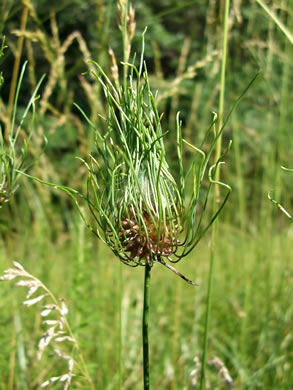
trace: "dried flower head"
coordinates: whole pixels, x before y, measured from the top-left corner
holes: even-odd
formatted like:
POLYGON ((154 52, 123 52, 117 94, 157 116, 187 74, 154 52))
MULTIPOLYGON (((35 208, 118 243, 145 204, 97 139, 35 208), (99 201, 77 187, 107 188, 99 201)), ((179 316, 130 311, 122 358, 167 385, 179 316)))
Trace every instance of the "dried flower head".
MULTIPOLYGON (((210 367, 214 367, 216 370, 218 375, 226 384, 230 389, 233 389, 234 383, 230 375, 229 371, 221 359, 217 357, 214 357, 214 358, 208 361, 209 368, 210 367)), ((191 383, 193 388, 196 388, 198 384, 199 379, 202 369, 201 363, 198 357, 196 356, 195 355, 194 362, 195 366, 194 368, 190 373, 191 383)), ((206 375, 205 380, 205 388, 210 390, 211 386, 208 374, 206 375)))
POLYGON ((214 357, 212 360, 208 361, 208 364, 211 366, 215 367, 218 373, 219 377, 221 377, 228 386, 228 387, 232 389, 234 385, 234 383, 230 375, 229 371, 225 365, 222 360, 221 361, 218 357, 214 357))

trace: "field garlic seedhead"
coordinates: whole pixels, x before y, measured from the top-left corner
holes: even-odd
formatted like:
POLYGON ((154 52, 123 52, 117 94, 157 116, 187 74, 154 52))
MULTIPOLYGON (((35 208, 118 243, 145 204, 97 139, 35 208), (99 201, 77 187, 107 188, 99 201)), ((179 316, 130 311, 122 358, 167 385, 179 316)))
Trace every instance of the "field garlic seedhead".
POLYGON ((1 157, 0 155, 1 162, 0 160, 0 207, 1 209, 3 205, 8 202, 10 198, 14 193, 17 189, 18 185, 12 185, 10 182, 10 175, 7 175, 5 171, 8 169, 11 169, 9 162, 5 161, 5 160, 2 155, 1 157))
POLYGON ((197 205, 202 183, 212 151, 222 131, 216 133, 214 129, 216 118, 208 131, 204 141, 209 140, 210 145, 207 153, 183 140, 181 132, 181 123, 177 114, 177 150, 179 175, 176 182, 167 162, 164 141, 166 135, 161 126, 161 118, 156 107, 156 98, 153 94, 149 82, 147 68, 141 56, 139 69, 132 63, 123 64, 129 68, 129 75, 126 89, 116 82, 114 84, 99 65, 94 63, 98 70, 93 75, 102 85, 107 103, 108 111, 107 117, 103 118, 106 124, 104 133, 95 127, 96 141, 96 152, 91 157, 90 163, 85 163, 88 170, 87 201, 99 228, 95 232, 125 264, 132 266, 143 265, 159 262, 172 270, 189 282, 192 283, 169 264, 178 261, 193 249, 222 209, 230 193, 230 187, 215 180, 215 173, 224 155, 209 170, 209 185, 206 191, 202 215, 196 218, 197 205), (214 183, 223 186, 227 189, 226 195, 217 212, 206 226, 202 226, 203 218, 210 190, 214 183), (197 154, 186 172, 183 166, 182 150, 183 142, 197 154), (192 183, 193 191, 188 203, 185 194, 185 185, 187 180, 192 183))
MULTIPOLYGON (((38 98, 37 94, 44 76, 41 79, 37 85, 24 111, 18 124, 16 124, 16 117, 18 98, 27 63, 26 61, 21 70, 16 89, 12 112, 10 118, 9 111, 2 113, 1 118, 5 124, 5 130, 3 131, 0 124, 0 208, 9 201, 11 197, 16 191, 18 187, 19 173, 25 171, 31 163, 28 158, 28 146, 31 139, 32 133, 34 127, 35 113, 35 103, 38 98), (30 121, 27 125, 29 129, 26 133, 23 128, 25 120, 27 119, 29 111, 30 113, 30 121)), ((0 59, 3 54, 4 44, 4 39, 0 48, 0 59)), ((2 74, 0 72, 0 88, 4 82, 2 74)))

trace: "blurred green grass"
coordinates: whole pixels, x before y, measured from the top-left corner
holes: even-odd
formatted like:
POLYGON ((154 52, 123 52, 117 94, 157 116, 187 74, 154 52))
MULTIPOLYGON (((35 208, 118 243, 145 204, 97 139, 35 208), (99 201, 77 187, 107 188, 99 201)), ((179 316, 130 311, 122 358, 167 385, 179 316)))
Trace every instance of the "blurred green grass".
MULTIPOLYGON (((292 381, 292 339, 291 335, 292 315, 292 271, 290 231, 275 234, 270 243, 263 238, 256 238, 249 234, 244 237, 229 226, 223 226, 217 252, 208 360, 216 356, 225 362, 235 383, 235 389, 265 389, 289 388, 292 381)), ((132 269, 122 266, 123 282, 123 293, 120 297, 120 263, 109 250, 96 242, 77 220, 67 234, 52 243, 45 239, 41 245, 40 236, 31 235, 26 242, 20 241, 13 256, 51 288, 56 296, 65 297, 69 310, 69 320, 87 361, 96 389, 117 388, 118 382, 119 347, 119 305, 122 298, 122 331, 123 381, 125 388, 134 389, 142 387, 141 336, 141 321, 143 268, 132 269)), ((153 388, 191 388, 190 373, 194 367, 193 358, 201 354, 208 267, 208 239, 195 252, 179 265, 179 270, 200 283, 199 287, 193 288, 157 263, 153 269, 151 293, 150 333, 151 379, 153 388)), ((58 375, 58 363, 48 350, 40 362, 36 362, 37 343, 42 333, 38 311, 33 307, 28 309, 21 305, 25 295, 11 284, 1 284, 1 387, 6 390, 9 376, 9 362, 13 349, 12 345, 14 316, 17 312, 23 327, 15 339, 23 338, 27 369, 23 374, 19 370, 16 356, 15 388, 25 388, 37 378, 42 381, 51 375, 58 375)), ((214 389, 223 389, 227 386, 216 374, 216 370, 208 367, 208 376, 214 389)), ((10 266, 10 260, 1 255, 3 268, 10 266)))
MULTIPOLYGON (((292 203, 292 175, 281 171, 280 165, 292 167, 292 85, 292 47, 281 32, 256 4, 241 2, 232 6, 226 93, 227 110, 259 69, 262 74, 242 101, 229 124, 223 140, 225 145, 232 137, 234 144, 222 171, 223 179, 232 186, 233 192, 220 218, 215 267, 208 361, 217 355, 225 364, 235 383, 235 389, 290 389, 293 383, 292 298, 292 224, 266 197, 270 190, 290 210, 292 203)), ((62 193, 24 179, 14 198, 0 210, 1 234, 0 257, 0 273, 10 266, 12 260, 20 261, 32 273, 43 281, 56 295, 66 299, 71 324, 84 354, 97 389, 118 389, 120 320, 119 307, 122 299, 123 362, 122 360, 124 389, 142 388, 141 333, 141 315, 143 284, 143 269, 125 267, 83 226, 70 200, 62 193), (123 276, 122 297, 120 293, 120 271, 123 276)), ((81 39, 75 41, 64 54, 64 61, 60 63, 60 47, 75 29, 80 31, 92 58, 109 69, 108 45, 113 46, 117 59, 122 58, 120 33, 116 25, 116 2, 84 1, 74 0, 58 6, 57 2, 32 1, 26 31, 40 35, 27 35, 21 59, 30 58, 29 71, 20 98, 21 104, 26 105, 28 95, 43 72, 47 73, 39 104, 39 113, 30 152, 34 156, 39 156, 44 136, 48 139, 47 149, 29 172, 42 179, 84 189, 86 173, 74 156, 86 157, 93 147, 93 134, 72 106, 74 100, 87 111, 97 126, 103 126, 97 115, 106 109, 99 90, 90 79, 80 79, 80 74, 87 69, 85 52, 80 51, 81 39)), ((138 36, 133 43, 133 50, 139 52, 139 33, 148 24, 146 54, 153 87, 159 91, 163 127, 170 130, 169 147, 171 166, 176 174, 177 166, 173 164, 175 113, 180 110, 184 125, 184 137, 198 145, 211 119, 211 112, 217 110, 219 86, 219 49, 222 8, 217 2, 197 1, 179 4, 174 0, 166 0, 162 4, 152 1, 135 1, 138 36), (196 76, 188 72, 189 67, 196 71, 196 76)), ((178 269, 201 284, 195 289, 158 264, 155 265, 152 277, 150 331, 151 380, 153 389, 192 389, 190 374, 194 367, 193 357, 201 356, 208 272, 209 240, 208 235, 195 252, 178 265, 178 269)), ((8 389, 9 378, 14 374, 14 389, 36 388, 44 379, 62 372, 59 362, 48 352, 40 362, 36 362, 37 343, 43 332, 36 309, 23 307, 24 292, 13 287, 13 283, 0 285, 0 390, 8 389), (26 365, 19 358, 24 350, 26 365)), ((1 91, 0 122, 5 135, 9 89, 18 36, 13 31, 19 28, 23 6, 17 1, 2 2, 0 32, 6 35, 9 48, 1 62, 5 83, 1 91)), ((270 6, 288 28, 292 28, 292 11, 287 0, 281 3, 272 0, 270 6)), ((228 388, 214 368, 207 366, 212 389, 228 388)), ((186 151, 186 162, 191 158, 190 152, 186 151)))

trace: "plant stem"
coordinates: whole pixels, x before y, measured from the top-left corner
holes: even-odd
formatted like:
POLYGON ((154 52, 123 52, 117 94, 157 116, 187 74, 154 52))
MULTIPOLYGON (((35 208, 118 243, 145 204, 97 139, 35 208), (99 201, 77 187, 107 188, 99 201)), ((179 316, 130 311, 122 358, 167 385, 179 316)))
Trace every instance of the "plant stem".
MULTIPOLYGON (((203 353, 202 354, 202 366, 200 382, 200 390, 204 390, 205 388, 205 382, 206 374, 205 376, 206 368, 207 355, 208 343, 209 324, 210 320, 211 303, 212 291, 213 277, 214 265, 214 249, 213 247, 211 248, 210 257, 209 275, 208 282, 208 290, 206 306, 205 322, 204 331, 203 353)), ((214 236, 215 232, 213 235, 214 236)))
POLYGON ((146 261, 145 269, 144 292, 143 318, 142 330, 143 344, 143 366, 144 386, 144 390, 149 390, 150 386, 149 384, 150 380, 149 375, 149 348, 148 329, 149 317, 150 295, 150 286, 151 272, 151 268, 146 261))
POLYGON ((123 290, 123 268, 122 270, 123 264, 124 263, 120 262, 119 277, 119 357, 118 355, 119 361, 119 390, 122 390, 122 382, 123 384, 122 378, 123 374, 122 359, 122 345, 123 341, 122 322, 122 310, 123 290))
MULTIPOLYGON (((17 50, 16 52, 14 65, 13 70, 11 85, 9 96, 8 109, 8 117, 10 121, 11 117, 13 106, 13 102, 15 95, 16 87, 17 83, 17 79, 20 63, 24 37, 22 34, 18 39, 17 50)), ((28 16, 28 7, 24 7, 21 20, 21 31, 24 32, 25 30, 26 25, 28 16)), ((9 128, 7 132, 8 135, 10 132, 10 122, 8 122, 9 124, 9 128)))
MULTIPOLYGON (((200 390, 205 390, 205 376, 207 356, 210 315, 212 302, 212 291, 214 267, 214 262, 217 231, 217 220, 212 226, 211 248, 210 253, 210 263, 209 270, 208 285, 204 331, 204 337, 202 359, 202 368, 200 382, 200 390)), ((229 16, 230 0, 225 0, 225 5, 223 29, 222 44, 222 53, 221 76, 221 84, 219 100, 219 114, 218 131, 220 131, 222 127, 223 121, 224 104, 225 86, 226 63, 227 57, 228 35, 228 22, 229 16)), ((215 161, 219 160, 221 153, 222 137, 220 137, 216 146, 216 150, 215 161)), ((213 210, 215 211, 217 207, 217 203, 220 196, 219 187, 216 186, 213 204, 213 210)), ((221 170, 217 169, 215 180, 220 181, 220 171, 221 170)))
MULTIPOLYGON (((129 38, 127 28, 127 24, 128 4, 128 0, 123 1, 122 18, 122 24, 123 22, 122 28, 123 48, 123 57, 124 63, 127 63, 129 59, 129 38)), ((127 88, 127 80, 128 66, 124 64, 123 69, 123 79, 124 91, 126 94, 127 88)))
POLYGON ((274 22, 279 28, 287 38, 290 42, 292 45, 293 43, 293 36, 289 29, 285 26, 282 22, 272 10, 268 7, 266 5, 262 0, 256 0, 257 2, 264 10, 268 15, 274 22))

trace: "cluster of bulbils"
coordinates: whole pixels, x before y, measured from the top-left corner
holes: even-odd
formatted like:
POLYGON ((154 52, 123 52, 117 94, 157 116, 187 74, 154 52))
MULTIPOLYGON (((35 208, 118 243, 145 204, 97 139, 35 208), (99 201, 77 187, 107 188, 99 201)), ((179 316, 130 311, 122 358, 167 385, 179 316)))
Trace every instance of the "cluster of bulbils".
POLYGON ((176 262, 180 260, 181 256, 177 252, 180 247, 184 246, 185 239, 182 243, 178 238, 183 231, 183 227, 175 220, 166 224, 161 222, 161 227, 158 219, 144 211, 142 215, 143 221, 142 225, 132 211, 121 220, 121 226, 118 235, 120 242, 120 249, 116 253, 125 264, 133 266, 142 265, 151 267, 155 261, 160 263, 175 273, 188 283, 193 285, 197 285, 171 265, 164 260, 165 259, 171 262, 176 262), (172 255, 176 255, 176 261, 172 260, 172 255))
POLYGON ((11 190, 9 191, 7 187, 4 182, 4 184, 0 185, 0 208, 6 203, 9 201, 10 197, 14 194, 17 189, 17 186, 16 186, 11 190))
POLYGON ((142 258, 149 262, 151 257, 155 259, 159 257, 164 257, 168 258, 176 252, 178 248, 182 243, 175 237, 179 234, 178 223, 175 221, 172 233, 170 231, 170 227, 166 226, 161 226, 159 236, 158 233, 159 227, 155 217, 152 218, 146 211, 143 213, 144 227, 140 228, 138 222, 132 213, 121 221, 121 229, 119 232, 119 236, 124 251, 130 253, 129 255, 130 259, 136 260, 140 262, 142 258))
POLYGON ((0 206, 1 208, 3 203, 8 202, 7 190, 6 187, 2 187, 4 188, 0 188, 0 206))

